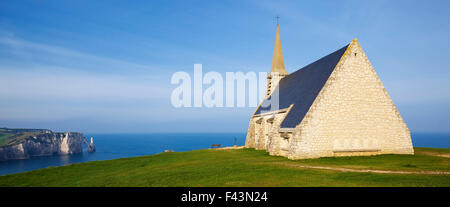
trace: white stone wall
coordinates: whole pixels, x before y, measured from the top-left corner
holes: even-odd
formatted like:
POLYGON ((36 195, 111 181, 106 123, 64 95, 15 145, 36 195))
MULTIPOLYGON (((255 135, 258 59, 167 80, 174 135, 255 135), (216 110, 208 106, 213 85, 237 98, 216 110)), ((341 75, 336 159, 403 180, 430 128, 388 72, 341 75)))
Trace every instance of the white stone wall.
POLYGON ((290 144, 289 158, 293 159, 322 157, 327 156, 352 156, 394 153, 403 154, 414 154, 409 130, 397 110, 358 42, 354 39, 311 107, 301 124, 297 126, 290 144))
POLYGON ((274 114, 270 114, 259 116, 255 116, 251 118, 246 140, 246 148, 254 148, 258 150, 264 150, 268 151, 272 155, 280 155, 280 149, 281 139, 279 131, 281 123, 284 119, 287 113, 284 109, 283 111, 274 114), (272 123, 268 122, 269 119, 273 119, 272 123), (257 120, 260 120, 260 123, 257 123, 257 120))
POLYGON ((255 136, 256 138, 255 131, 255 119, 252 117, 250 120, 249 126, 246 137, 245 146, 247 148, 254 148, 256 147, 255 142, 255 136))

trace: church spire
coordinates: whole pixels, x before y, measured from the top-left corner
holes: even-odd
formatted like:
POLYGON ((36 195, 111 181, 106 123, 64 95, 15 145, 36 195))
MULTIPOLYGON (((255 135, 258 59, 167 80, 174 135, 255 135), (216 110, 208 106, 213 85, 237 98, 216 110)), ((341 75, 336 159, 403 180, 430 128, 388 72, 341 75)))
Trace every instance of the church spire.
POLYGON ((273 54, 272 64, 271 69, 271 73, 278 73, 281 75, 287 75, 288 73, 285 68, 284 63, 283 55, 282 51, 280 35, 279 30, 279 26, 277 23, 277 29, 276 33, 274 49, 273 54))
MULTIPOLYGON (((274 48, 273 55, 271 70, 267 77, 267 83, 266 96, 269 96, 274 90, 282 78, 283 78, 289 75, 285 68, 284 63, 283 55, 281 46, 281 42, 279 30, 279 26, 277 23, 277 29, 274 48)), ((279 16, 278 18, 277 16, 277 22, 278 20, 279 16)))

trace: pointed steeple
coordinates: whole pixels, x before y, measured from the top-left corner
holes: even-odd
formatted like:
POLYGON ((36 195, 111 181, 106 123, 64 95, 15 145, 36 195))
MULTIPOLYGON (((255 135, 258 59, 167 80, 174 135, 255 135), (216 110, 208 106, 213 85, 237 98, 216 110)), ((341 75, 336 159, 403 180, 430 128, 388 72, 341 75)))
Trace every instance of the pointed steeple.
POLYGON ((269 96, 274 90, 278 84, 281 79, 289 75, 285 68, 284 63, 283 55, 282 51, 280 35, 279 30, 279 26, 277 23, 277 29, 274 48, 272 63, 271 70, 267 77, 267 83, 266 96, 269 96))
POLYGON ((275 72, 281 75, 287 75, 288 73, 285 69, 283 55, 282 51, 280 35, 279 30, 279 26, 277 23, 277 28, 275 42, 273 56, 271 69, 271 73, 275 73, 275 72))

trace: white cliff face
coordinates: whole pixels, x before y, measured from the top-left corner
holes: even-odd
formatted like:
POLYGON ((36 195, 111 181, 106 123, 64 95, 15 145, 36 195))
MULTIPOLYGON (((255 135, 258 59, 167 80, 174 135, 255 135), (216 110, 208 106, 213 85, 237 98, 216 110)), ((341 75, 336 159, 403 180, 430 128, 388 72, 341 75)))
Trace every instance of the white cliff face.
POLYGON ((62 140, 61 144, 60 145, 60 154, 69 154, 69 146, 68 142, 69 138, 69 132, 68 134, 66 131, 65 136, 62 140))
MULTIPOLYGON (((48 133, 44 133, 29 137, 24 139, 20 144, 5 146, 0 146, 0 161, 4 160, 15 159, 26 159, 35 156, 64 155, 67 154, 73 154, 82 153, 82 147, 83 143, 87 143, 87 141, 81 133, 72 132, 64 133, 57 133, 52 132, 48 133)), ((93 145, 93 139, 92 142, 93 145)))
POLYGON ((15 145, 16 148, 19 153, 24 155, 24 151, 25 153, 23 146, 23 144, 18 144, 20 145, 15 145))

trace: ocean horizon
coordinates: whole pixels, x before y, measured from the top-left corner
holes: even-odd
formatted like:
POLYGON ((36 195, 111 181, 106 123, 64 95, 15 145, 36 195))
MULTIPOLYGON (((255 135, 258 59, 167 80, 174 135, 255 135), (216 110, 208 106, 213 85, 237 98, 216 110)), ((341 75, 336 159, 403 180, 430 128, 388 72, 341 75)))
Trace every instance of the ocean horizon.
MULTIPOLYGON (((62 155, 35 157, 23 160, 11 160, 0 162, 0 175, 24 172, 43 168, 61 166, 77 163, 92 161, 98 161, 149 155, 161 153, 167 150, 172 150, 176 152, 204 149, 210 148, 212 144, 221 144, 222 147, 233 146, 236 137, 236 145, 245 145, 246 133, 86 133, 83 135, 87 138, 93 137, 97 150, 95 153, 87 153, 87 146, 84 146, 83 153, 72 155, 62 155)), ((411 135, 414 148, 415 147, 450 148, 450 133, 412 133, 411 135)))

